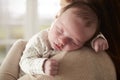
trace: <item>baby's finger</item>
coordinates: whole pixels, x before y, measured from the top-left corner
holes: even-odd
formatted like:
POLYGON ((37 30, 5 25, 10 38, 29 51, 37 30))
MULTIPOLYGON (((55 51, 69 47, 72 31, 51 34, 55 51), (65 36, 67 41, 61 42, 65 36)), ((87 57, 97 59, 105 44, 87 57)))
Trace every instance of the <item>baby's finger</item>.
POLYGON ((58 71, 59 67, 57 66, 52 66, 52 70, 55 71, 55 70, 58 71))
POLYGON ((110 48, 109 47, 108 42, 106 45, 106 49, 110 48))
POLYGON ((57 61, 53 59, 51 59, 52 63, 52 65, 57 66, 59 65, 58 61, 57 61))
POLYGON ((107 50, 108 49, 108 45, 106 45, 108 44, 104 45, 104 50, 107 50))
POLYGON ((99 45, 95 45, 94 48, 97 53, 99 50, 99 45))
POLYGON ((102 51, 106 50, 106 48, 107 46, 103 44, 102 51))
POLYGON ((104 51, 106 49, 106 45, 103 43, 102 42, 101 46, 100 50, 101 49, 100 51, 104 51))
POLYGON ((58 74, 58 72, 59 71, 56 70, 52 71, 50 75, 53 76, 54 76, 58 74))
POLYGON ((103 51, 103 47, 104 47, 102 43, 102 41, 98 46, 98 52, 101 51, 103 51))

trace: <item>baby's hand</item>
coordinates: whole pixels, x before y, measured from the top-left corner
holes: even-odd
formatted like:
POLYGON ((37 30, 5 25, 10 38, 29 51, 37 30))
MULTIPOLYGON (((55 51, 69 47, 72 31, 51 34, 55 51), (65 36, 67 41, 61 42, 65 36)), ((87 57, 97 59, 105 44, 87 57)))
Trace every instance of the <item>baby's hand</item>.
POLYGON ((93 42, 93 46, 92 46, 95 51, 97 52, 107 50, 109 47, 107 40, 99 37, 100 38, 98 38, 93 42))
POLYGON ((47 75, 54 76, 58 74, 58 70, 59 64, 55 59, 49 59, 45 61, 44 66, 44 71, 47 75))

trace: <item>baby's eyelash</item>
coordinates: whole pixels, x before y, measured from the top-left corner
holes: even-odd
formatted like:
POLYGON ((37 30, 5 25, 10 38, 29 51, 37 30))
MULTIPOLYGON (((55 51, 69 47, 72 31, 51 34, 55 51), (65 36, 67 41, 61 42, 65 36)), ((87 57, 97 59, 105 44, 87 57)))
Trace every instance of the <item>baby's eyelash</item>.
POLYGON ((60 33, 63 33, 63 30, 59 28, 58 29, 57 31, 60 33))
POLYGON ((62 33, 62 30, 59 29, 59 32, 62 33))
POLYGON ((74 45, 79 46, 78 44, 74 42, 74 45))
POLYGON ((72 44, 76 45, 75 41, 71 38, 71 40, 72 44))
POLYGON ((77 46, 78 46, 80 45, 76 42, 74 41, 76 40, 72 40, 73 44, 77 46))

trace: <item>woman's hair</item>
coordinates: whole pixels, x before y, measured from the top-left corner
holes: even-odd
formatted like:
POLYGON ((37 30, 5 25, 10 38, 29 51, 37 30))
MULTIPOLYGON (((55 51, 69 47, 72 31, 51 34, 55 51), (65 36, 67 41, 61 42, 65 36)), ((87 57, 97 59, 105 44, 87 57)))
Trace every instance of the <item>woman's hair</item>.
POLYGON ((114 63, 116 68, 117 78, 119 80, 120 80, 120 5, 119 7, 120 1, 116 0, 87 0, 90 2, 87 2, 97 8, 98 12, 97 10, 100 20, 99 18, 100 22, 100 30, 107 39, 109 44, 109 49, 107 51, 114 63))

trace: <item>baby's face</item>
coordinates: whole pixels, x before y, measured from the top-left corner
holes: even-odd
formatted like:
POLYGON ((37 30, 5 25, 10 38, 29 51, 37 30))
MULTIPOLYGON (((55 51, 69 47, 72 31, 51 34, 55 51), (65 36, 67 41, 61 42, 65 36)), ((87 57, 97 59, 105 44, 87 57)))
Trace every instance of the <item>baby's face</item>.
MULTIPOLYGON (((77 9, 72 8, 70 9, 69 9, 66 11, 59 17, 55 20, 50 29, 48 34, 48 38, 50 42, 52 48, 56 50, 60 50, 69 51, 78 49, 82 47, 86 41, 87 41, 92 37, 96 30, 96 28, 94 27, 87 27, 85 26, 85 22, 81 19, 77 17, 74 13, 74 11, 77 9)), ((93 26, 95 26, 94 24, 93 26)))

